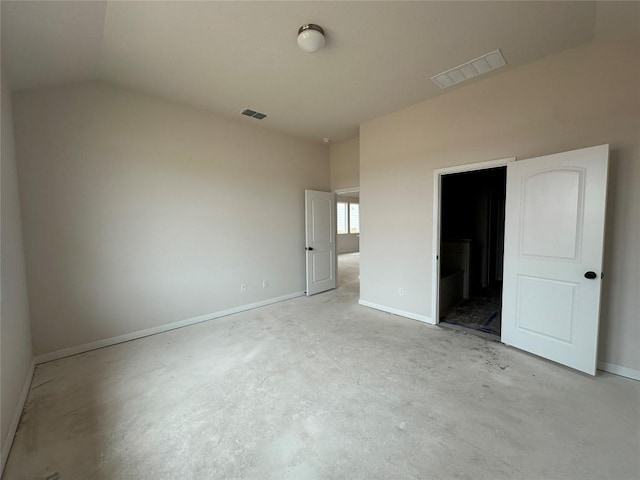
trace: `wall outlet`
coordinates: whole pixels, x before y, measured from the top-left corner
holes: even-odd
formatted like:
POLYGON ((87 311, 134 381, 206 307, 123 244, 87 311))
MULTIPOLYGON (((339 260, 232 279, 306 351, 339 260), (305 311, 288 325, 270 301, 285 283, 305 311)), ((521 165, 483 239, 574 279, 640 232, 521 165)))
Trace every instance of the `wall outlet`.
POLYGON ((262 284, 262 288, 268 288, 269 284, 268 280, 263 280, 262 284))
POLYGON ((240 287, 240 291, 242 294, 246 294, 247 292, 247 284, 241 284, 240 287))
POLYGON ((403 287, 400 287, 398 290, 398 292, 400 296, 404 296, 405 295, 405 291, 403 287))

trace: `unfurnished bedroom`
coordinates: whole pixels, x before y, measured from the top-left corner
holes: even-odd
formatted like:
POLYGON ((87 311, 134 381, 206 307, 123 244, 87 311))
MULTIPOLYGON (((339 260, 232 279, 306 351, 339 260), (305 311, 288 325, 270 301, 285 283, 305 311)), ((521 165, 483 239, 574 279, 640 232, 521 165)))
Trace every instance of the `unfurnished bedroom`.
POLYGON ((317 479, 480 479, 635 480, 640 478, 640 222, 640 2, 596 1, 0 1, 1 100, 0 465, 2 480, 317 479))

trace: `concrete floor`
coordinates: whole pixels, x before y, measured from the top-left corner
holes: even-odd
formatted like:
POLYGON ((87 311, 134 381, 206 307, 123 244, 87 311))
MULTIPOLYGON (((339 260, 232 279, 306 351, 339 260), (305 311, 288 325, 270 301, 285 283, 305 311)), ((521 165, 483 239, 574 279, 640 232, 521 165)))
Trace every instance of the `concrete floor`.
POLYGON ((358 306, 357 255, 339 257, 343 274, 337 291, 290 301, 44 364, 38 367, 3 479, 202 479, 243 478, 266 479, 358 478, 501 479, 638 479, 640 475, 640 382, 602 373, 592 378, 477 336, 428 325, 358 306))

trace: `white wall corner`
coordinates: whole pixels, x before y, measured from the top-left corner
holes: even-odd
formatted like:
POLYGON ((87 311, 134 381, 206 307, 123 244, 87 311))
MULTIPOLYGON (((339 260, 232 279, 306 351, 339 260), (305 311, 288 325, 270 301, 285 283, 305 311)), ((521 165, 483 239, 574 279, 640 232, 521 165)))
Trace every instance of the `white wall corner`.
POLYGON ((6 436, 2 443, 1 453, 0 476, 3 473, 12 445, 28 395, 31 385, 34 373, 36 363, 35 359, 33 359, 21 391, 20 396, 14 410, 10 426, 6 436))

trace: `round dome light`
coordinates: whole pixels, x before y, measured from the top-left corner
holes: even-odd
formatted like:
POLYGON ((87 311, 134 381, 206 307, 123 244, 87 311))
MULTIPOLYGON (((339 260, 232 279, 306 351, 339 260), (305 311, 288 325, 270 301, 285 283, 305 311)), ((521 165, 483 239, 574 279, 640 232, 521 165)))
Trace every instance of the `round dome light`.
POLYGON ((323 47, 325 43, 324 31, 320 26, 313 24, 304 24, 298 31, 297 43, 301 49, 309 53, 314 53, 323 47))

